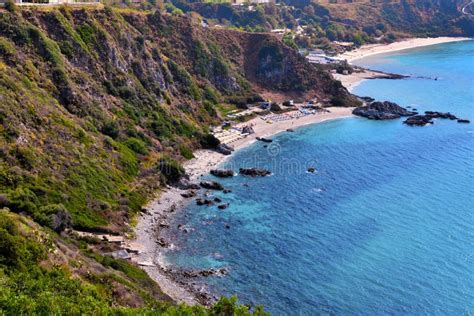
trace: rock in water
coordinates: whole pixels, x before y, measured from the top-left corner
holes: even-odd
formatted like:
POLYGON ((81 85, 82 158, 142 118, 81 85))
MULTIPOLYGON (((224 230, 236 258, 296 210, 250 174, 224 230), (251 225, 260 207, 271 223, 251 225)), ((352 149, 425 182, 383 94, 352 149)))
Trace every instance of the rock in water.
POLYGON ((224 190, 224 188, 220 183, 213 181, 202 181, 200 184, 201 187, 206 189, 213 190, 224 190))
POLYGON ((234 174, 233 170, 227 169, 214 169, 210 171, 211 174, 217 177, 221 177, 223 178, 230 177, 234 176, 234 174))
POLYGON ((240 168, 239 171, 240 174, 247 176, 255 177, 258 176, 267 176, 271 174, 271 172, 270 171, 265 169, 251 168, 240 168))
POLYGON ((359 107, 353 110, 352 114, 359 116, 365 117, 369 119, 378 120, 382 120, 395 119, 399 118, 403 116, 410 116, 418 114, 401 107, 395 103, 387 101, 384 102, 373 102, 367 106, 359 107))
POLYGON ((226 209, 229 205, 229 203, 224 203, 226 204, 222 204, 218 205, 218 209, 226 209))
POLYGON ((470 122, 470 120, 464 119, 458 119, 457 122, 460 123, 465 123, 469 124, 470 122))
POLYGON ((433 122, 429 117, 422 115, 417 115, 410 117, 404 121, 404 124, 406 124, 410 126, 424 126, 428 124, 433 124, 433 122))

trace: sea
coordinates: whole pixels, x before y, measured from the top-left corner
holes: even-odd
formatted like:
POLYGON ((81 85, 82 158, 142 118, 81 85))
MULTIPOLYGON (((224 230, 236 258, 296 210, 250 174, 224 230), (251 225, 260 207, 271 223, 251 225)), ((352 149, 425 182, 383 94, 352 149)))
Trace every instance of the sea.
POLYGON ((437 119, 432 126, 410 127, 403 124, 403 120, 373 121, 358 117, 341 119, 304 127, 274 136, 271 144, 258 142, 234 154, 224 165, 237 171, 242 167, 262 167, 272 171, 271 177, 249 178, 241 176, 219 180, 231 193, 216 192, 212 195, 230 205, 224 210, 191 204, 175 217, 173 228, 180 224, 189 229, 188 233, 175 229, 175 247, 166 254, 168 264, 188 269, 227 268, 228 274, 222 277, 209 277, 201 281, 215 294, 229 296, 236 295, 241 303, 261 306, 273 315, 474 315, 474 40, 430 46, 368 57, 355 63, 374 69, 412 76, 403 80, 367 80, 356 86, 353 93, 383 101, 388 100, 421 112, 429 110, 450 112, 461 118, 470 119, 472 124, 461 124, 454 121, 437 119), (313 174, 307 168, 316 168, 313 174))

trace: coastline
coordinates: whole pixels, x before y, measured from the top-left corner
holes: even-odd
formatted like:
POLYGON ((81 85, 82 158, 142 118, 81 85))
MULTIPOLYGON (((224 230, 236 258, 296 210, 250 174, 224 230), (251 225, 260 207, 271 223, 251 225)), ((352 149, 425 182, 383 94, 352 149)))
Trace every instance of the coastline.
MULTIPOLYGON (((168 247, 173 247, 172 241, 160 240, 161 230, 166 228, 171 217, 185 207, 192 199, 183 197, 182 194, 189 191, 167 186, 157 198, 150 201, 141 215, 135 228, 135 237, 127 242, 127 248, 132 250, 132 261, 138 264, 148 273, 150 277, 158 283, 163 292, 179 303, 194 304, 199 303, 203 304, 208 298, 205 292, 199 292, 180 282, 171 275, 163 258, 163 251, 168 247), (198 294, 204 301, 197 299, 198 294)), ((236 151, 253 144, 257 137, 267 137, 276 135, 287 130, 347 117, 352 117, 352 108, 329 107, 327 112, 310 115, 296 119, 278 122, 270 124, 257 117, 246 123, 253 124, 254 133, 231 144, 236 151)), ((199 150, 194 153, 195 158, 188 161, 183 165, 189 177, 191 182, 195 182, 203 175, 209 174, 210 170, 218 166, 230 157, 210 150, 199 150)))
MULTIPOLYGON (((133 251, 132 260, 142 267, 159 285, 163 291, 178 303, 195 304, 199 303, 204 304, 209 297, 205 290, 199 291, 193 289, 184 282, 176 279, 168 269, 163 257, 163 251, 169 247, 173 247, 172 241, 166 241, 160 240, 161 230, 166 228, 169 219, 193 200, 182 196, 187 190, 168 186, 161 191, 159 196, 149 202, 139 219, 135 229, 135 237, 127 242, 127 247, 133 251)), ((236 151, 248 146, 255 142, 257 137, 270 137, 287 130, 331 120, 353 116, 351 108, 342 108, 332 107, 327 108, 331 113, 320 113, 300 118, 270 124, 257 117, 247 122, 246 124, 253 124, 254 133, 231 144, 236 151)), ((467 40, 470 38, 431 38, 412 39, 387 45, 377 44, 364 46, 354 51, 343 54, 337 57, 345 58, 350 62, 372 55, 443 43, 467 40)), ((193 153, 195 157, 184 164, 185 169, 190 178, 190 182, 195 182, 203 175, 209 174, 210 170, 220 165, 229 157, 210 150, 200 150, 193 153)), ((368 79, 381 78, 391 76, 381 72, 366 69, 349 75, 333 75, 338 80, 350 91, 361 82, 368 79)))
MULTIPOLYGON (((472 40, 472 38, 462 37, 437 37, 435 38, 413 38, 389 44, 376 44, 364 45, 355 50, 346 52, 337 56, 339 58, 346 59, 352 66, 354 61, 375 55, 400 51, 421 47, 453 42, 472 40)), ((349 75, 334 74, 334 79, 341 81, 342 85, 348 89, 352 94, 352 90, 364 80, 380 78, 390 78, 390 74, 385 74, 385 73, 373 70, 360 68, 362 71, 355 72, 349 75)))
POLYGON ((446 43, 470 40, 473 38, 463 37, 436 37, 434 38, 413 38, 400 41, 389 44, 374 44, 364 45, 357 49, 350 51, 344 53, 337 56, 339 58, 346 59, 350 63, 356 60, 364 58, 370 56, 379 54, 388 53, 410 49, 414 48, 446 43))

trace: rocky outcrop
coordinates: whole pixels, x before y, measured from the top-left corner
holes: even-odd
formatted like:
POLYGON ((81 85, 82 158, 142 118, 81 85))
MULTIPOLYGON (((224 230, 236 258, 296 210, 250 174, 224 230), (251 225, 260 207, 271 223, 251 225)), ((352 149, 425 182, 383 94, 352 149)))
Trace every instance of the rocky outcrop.
POLYGON ((255 177, 259 176, 261 177, 270 175, 271 173, 270 171, 265 169, 251 168, 240 168, 239 171, 239 173, 246 176, 255 177))
POLYGON ((213 181, 202 181, 200 184, 201 187, 206 189, 213 190, 224 190, 224 188, 220 183, 213 181))
POLYGON ((460 119, 458 118, 454 115, 448 112, 444 113, 445 112, 429 111, 425 111, 425 115, 416 115, 411 117, 404 121, 404 124, 406 124, 410 126, 424 126, 428 124, 432 124, 434 123, 433 119, 442 119, 457 120, 458 123, 470 123, 470 121, 465 119, 460 119))
POLYGON ((352 114, 374 120, 384 120, 395 119, 399 118, 403 116, 409 116, 416 115, 416 112, 409 111, 405 108, 401 107, 395 103, 387 101, 381 102, 376 101, 371 103, 367 106, 359 107, 353 110, 352 114))
POLYGON ((217 177, 225 178, 229 177, 233 177, 234 175, 234 174, 233 170, 229 169, 214 169, 210 171, 211 174, 217 177))

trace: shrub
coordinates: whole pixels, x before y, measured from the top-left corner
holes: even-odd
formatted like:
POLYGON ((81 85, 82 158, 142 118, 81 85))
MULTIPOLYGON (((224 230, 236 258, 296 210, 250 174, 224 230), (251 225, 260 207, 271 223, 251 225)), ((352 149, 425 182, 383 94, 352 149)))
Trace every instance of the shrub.
POLYGON ((206 134, 201 137, 200 143, 203 148, 210 149, 214 149, 218 147, 220 143, 219 139, 217 139, 214 135, 210 134, 206 134))
POLYGON ((9 0, 4 4, 4 8, 11 13, 15 13, 17 10, 17 8, 14 2, 15 1, 9 0))
POLYGON ((118 137, 119 133, 119 128, 118 124, 114 121, 110 121, 110 122, 105 123, 103 127, 101 128, 101 132, 105 135, 106 135, 114 139, 115 139, 118 137))
POLYGON ((192 150, 185 145, 180 145, 179 148, 180 153, 183 157, 187 159, 191 159, 195 157, 194 156, 192 150))
POLYGON ((177 161, 172 158, 167 156, 163 156, 159 161, 157 167, 157 169, 162 173, 160 174, 164 175, 168 183, 178 182, 185 173, 184 169, 177 161))
POLYGON ((144 155, 148 154, 148 151, 144 142, 141 140, 137 138, 131 137, 125 141, 125 145, 136 153, 144 155))

